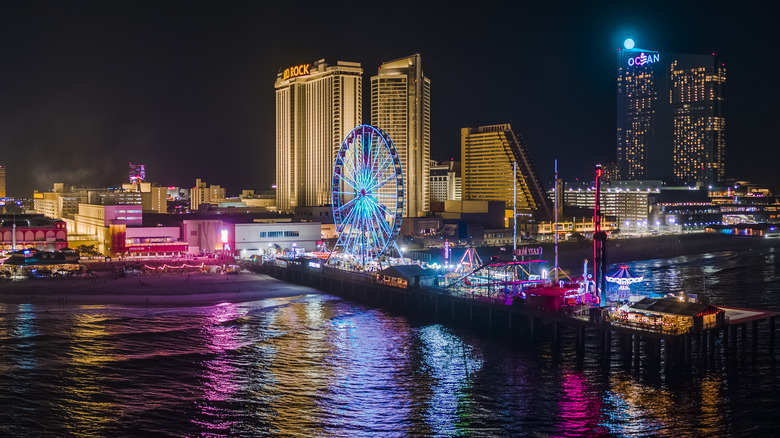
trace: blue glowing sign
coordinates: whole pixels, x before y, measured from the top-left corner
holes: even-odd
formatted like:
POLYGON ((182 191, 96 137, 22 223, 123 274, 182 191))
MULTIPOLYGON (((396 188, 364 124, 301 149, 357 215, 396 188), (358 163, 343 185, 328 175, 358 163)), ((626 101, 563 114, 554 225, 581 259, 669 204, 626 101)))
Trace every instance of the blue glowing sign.
POLYGON ((660 61, 660 54, 656 53, 654 54, 646 55, 643 51, 639 56, 628 58, 628 66, 642 66, 647 64, 651 64, 660 61))

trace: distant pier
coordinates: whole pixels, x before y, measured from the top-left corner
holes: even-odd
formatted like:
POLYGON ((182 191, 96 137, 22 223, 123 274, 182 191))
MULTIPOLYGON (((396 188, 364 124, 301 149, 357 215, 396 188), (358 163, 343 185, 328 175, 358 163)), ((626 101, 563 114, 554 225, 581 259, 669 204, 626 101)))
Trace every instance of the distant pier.
POLYGON ((712 358, 716 350, 727 357, 733 357, 736 351, 749 348, 756 350, 760 343, 767 343, 772 352, 776 345, 776 322, 778 313, 759 310, 717 306, 726 312, 726 323, 719 327, 678 333, 631 324, 609 321, 603 317, 603 309, 567 306, 555 311, 547 311, 527 307, 521 302, 508 306, 502 298, 474 297, 452 294, 443 289, 431 287, 401 288, 377 283, 371 274, 326 267, 317 269, 291 265, 284 267, 266 263, 248 265, 252 269, 285 281, 313 287, 334 295, 370 306, 383 308, 411 316, 430 318, 439 322, 456 324, 491 333, 500 334, 525 342, 550 341, 557 347, 564 342, 570 342, 581 358, 586 354, 586 339, 598 339, 598 352, 588 351, 587 354, 599 354, 606 360, 616 351, 628 363, 638 366, 642 359, 656 366, 662 362, 667 367, 688 367, 695 358, 712 358))

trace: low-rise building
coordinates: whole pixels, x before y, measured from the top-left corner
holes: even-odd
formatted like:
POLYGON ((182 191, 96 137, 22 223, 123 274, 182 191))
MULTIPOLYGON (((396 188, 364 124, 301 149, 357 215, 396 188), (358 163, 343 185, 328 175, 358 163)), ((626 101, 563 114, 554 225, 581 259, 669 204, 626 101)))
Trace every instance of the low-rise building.
POLYGON ((64 221, 50 218, 39 214, 24 214, 22 215, 0 215, 0 250, 5 253, 18 250, 29 249, 46 250, 50 251, 62 249, 68 247, 67 232, 67 226, 64 221))

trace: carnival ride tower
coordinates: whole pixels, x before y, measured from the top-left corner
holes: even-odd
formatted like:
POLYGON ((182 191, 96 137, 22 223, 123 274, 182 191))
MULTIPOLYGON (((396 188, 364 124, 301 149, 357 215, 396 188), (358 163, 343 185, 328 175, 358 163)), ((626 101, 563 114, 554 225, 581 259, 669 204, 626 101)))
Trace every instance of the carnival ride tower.
POLYGON ((594 226, 593 244, 594 266, 594 272, 593 279, 596 283, 596 287, 599 298, 599 306, 605 306, 607 301, 606 290, 606 246, 607 236, 606 232, 602 230, 601 225, 602 215, 600 209, 600 180, 604 172, 601 165, 597 164, 595 170, 596 176, 595 181, 594 226))

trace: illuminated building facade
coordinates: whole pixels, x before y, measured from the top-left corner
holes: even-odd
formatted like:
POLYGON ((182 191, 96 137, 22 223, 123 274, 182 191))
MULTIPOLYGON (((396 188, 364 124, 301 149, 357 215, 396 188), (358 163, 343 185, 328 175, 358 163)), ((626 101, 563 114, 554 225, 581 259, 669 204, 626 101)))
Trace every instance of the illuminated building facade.
POLYGON ((617 50, 617 177, 626 180, 659 180, 674 184, 698 185, 717 184, 725 178, 725 99, 726 67, 715 55, 670 54, 633 48, 617 50))
POLYGON ((217 204, 223 201, 226 197, 226 189, 218 185, 207 186, 206 182, 196 178, 196 183, 190 192, 190 210, 193 211, 198 209, 201 204, 217 204))
POLYGON ((421 64, 421 56, 416 54, 407 57, 384 63, 379 67, 377 75, 371 77, 371 124, 385 131, 392 140, 399 154, 403 173, 405 194, 404 203, 404 217, 423 217, 430 209, 429 181, 430 173, 430 79, 424 76, 421 64))
POLYGON ((440 163, 430 162, 430 201, 442 203, 448 200, 461 200, 461 187, 460 162, 452 161, 447 161, 440 163))
POLYGON ((129 179, 132 185, 136 183, 145 181, 145 164, 137 164, 129 163, 129 179))
POLYGON ((462 200, 497 200, 504 201, 507 209, 511 209, 514 202, 513 163, 517 161, 517 213, 533 213, 539 211, 543 218, 552 219, 553 215, 548 201, 530 159, 522 137, 515 134, 508 123, 474 128, 461 128, 462 183, 462 200))
POLYGON ((305 64, 288 68, 278 74, 275 84, 276 121, 276 205, 280 211, 292 211, 297 206, 319 206, 331 203, 331 184, 334 158, 343 140, 351 130, 362 123, 362 69, 359 63, 338 61, 335 66, 329 66, 323 59, 310 64, 305 64))
POLYGON ((1 165, 0 166, 0 198, 4 198, 7 197, 6 184, 6 170, 5 166, 1 165))
POLYGON ((16 250, 28 249, 49 250, 59 250, 68 246, 67 235, 67 227, 64 221, 50 218, 39 214, 24 214, 20 215, 0 215, 0 252, 6 253, 16 250), (16 247, 12 246, 15 242, 16 247))
MULTIPOLYGON (((654 228, 649 214, 655 199, 659 195, 662 185, 661 181, 608 181, 601 184, 600 196, 602 213, 606 216, 615 218, 620 229, 624 231, 640 231, 654 228)), ((561 199, 566 207, 578 207, 590 212, 595 208, 595 188, 591 187, 565 187, 561 192, 561 199)), ((548 195, 554 196, 551 190, 548 195)))

